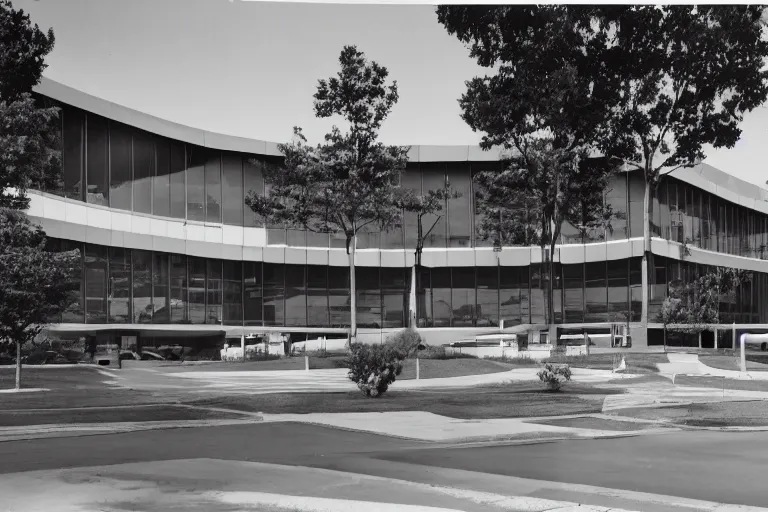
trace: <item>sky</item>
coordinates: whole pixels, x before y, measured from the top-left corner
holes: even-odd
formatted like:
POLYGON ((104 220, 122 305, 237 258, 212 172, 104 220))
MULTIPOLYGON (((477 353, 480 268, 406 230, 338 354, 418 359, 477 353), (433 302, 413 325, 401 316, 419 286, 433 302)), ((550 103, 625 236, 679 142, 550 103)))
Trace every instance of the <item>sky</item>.
MULTIPOLYGON (((246 2, 234 0, 13 0, 14 7, 24 9, 41 28, 53 27, 57 44, 47 59, 47 77, 90 94, 174 122, 214 132, 278 142, 290 140, 293 126, 301 126, 311 143, 319 142, 335 121, 331 119, 318 119, 313 116, 312 99, 318 79, 333 76, 339 71, 338 58, 344 45, 356 45, 367 57, 386 67, 397 82, 400 98, 379 134, 383 143, 405 145, 428 144, 449 145, 478 144, 481 134, 473 132, 461 118, 457 100, 465 90, 465 81, 487 73, 470 58, 467 49, 437 22, 434 5, 371 5, 246 2)), ((768 105, 745 115, 742 138, 732 149, 707 149, 707 163, 742 179, 765 187, 768 176, 764 162, 768 143, 768 105)))

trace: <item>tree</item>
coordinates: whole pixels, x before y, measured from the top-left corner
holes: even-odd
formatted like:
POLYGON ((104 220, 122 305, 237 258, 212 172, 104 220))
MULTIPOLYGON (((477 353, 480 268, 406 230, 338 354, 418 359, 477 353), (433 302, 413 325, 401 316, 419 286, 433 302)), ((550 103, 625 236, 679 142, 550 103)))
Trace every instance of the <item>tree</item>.
POLYGON ((741 285, 749 280, 749 275, 747 271, 736 269, 718 267, 690 280, 675 280, 669 283, 669 293, 663 304, 657 318, 664 326, 665 330, 671 330, 691 334, 697 334, 705 330, 711 325, 720 324, 719 305, 722 298, 731 297, 737 292, 741 285))
POLYGON ((763 68, 768 52, 768 42, 763 38, 761 17, 764 8, 754 5, 687 5, 609 6, 590 6, 438 7, 439 21, 464 42, 472 41, 471 52, 484 65, 513 60, 523 69, 547 77, 561 62, 570 62, 580 80, 589 85, 594 101, 590 104, 606 120, 599 124, 599 148, 603 154, 642 172, 645 178, 644 251, 642 270, 643 301, 642 322, 647 322, 648 286, 648 260, 650 256, 650 194, 661 176, 680 168, 694 166, 704 158, 703 146, 732 147, 739 138, 742 116, 764 102, 768 93, 767 72, 763 68))
POLYGON ((45 33, 31 23, 29 16, 22 10, 14 10, 10 1, 2 0, 0 4, 0 206, 21 209, 27 208, 29 201, 25 194, 28 188, 40 185, 59 174, 60 164, 60 154, 56 148, 58 109, 37 104, 31 93, 34 86, 38 84, 45 68, 44 58, 53 49, 54 37, 52 30, 45 33))
POLYGON ((417 194, 411 190, 400 189, 400 206, 404 211, 414 214, 416 218, 417 231, 415 253, 415 264, 412 270, 417 291, 421 288, 420 273, 424 244, 443 215, 443 207, 448 199, 456 199, 461 197, 461 193, 451 188, 447 181, 443 189, 431 190, 422 194, 417 194), (429 228, 425 232, 424 227, 425 219, 430 219, 435 216, 429 228))
MULTIPOLYGON (((550 36, 537 32, 533 22, 538 14, 537 7, 485 7, 441 6, 438 10, 438 18, 448 31, 470 46, 470 54, 483 66, 494 69, 494 76, 477 77, 467 83, 467 91, 459 101, 463 118, 473 130, 483 132, 481 147, 487 150, 499 146, 505 153, 505 170, 499 173, 488 171, 477 175, 480 194, 479 209, 483 216, 481 233, 499 247, 506 243, 539 245, 548 274, 547 322, 554 324, 553 306, 554 256, 563 223, 568 222, 585 230, 609 221, 611 213, 603 198, 611 174, 616 170, 616 161, 597 154, 609 108, 616 102, 616 94, 609 89, 596 87, 579 73, 579 68, 572 61, 579 58, 576 52, 566 52, 538 44, 550 36)), ((557 32, 577 31, 582 20, 572 20, 566 10, 553 6, 549 19, 557 32)), ((580 46, 591 44, 590 37, 581 37, 580 46)))
POLYGON ((300 128, 295 128, 293 141, 278 147, 284 157, 284 166, 280 168, 270 167, 264 173, 270 194, 249 193, 246 202, 251 209, 267 221, 323 233, 339 233, 345 236, 350 272, 350 342, 356 339, 355 249, 358 232, 371 225, 386 230, 398 224, 402 214, 399 187, 400 170, 406 166, 408 147, 387 146, 377 141, 379 129, 398 99, 397 82, 387 85, 388 70, 375 62, 370 62, 353 46, 345 46, 340 55, 341 70, 336 77, 319 81, 314 98, 314 109, 317 117, 341 116, 350 127, 344 133, 335 125, 322 143, 314 147, 309 145, 300 128))
POLYGON ((66 309, 72 279, 79 261, 78 251, 55 253, 45 251, 46 237, 40 227, 33 225, 23 212, 3 207, 0 211, 0 343, 16 344, 16 389, 20 389, 21 367, 21 345, 35 338, 51 317, 66 309))

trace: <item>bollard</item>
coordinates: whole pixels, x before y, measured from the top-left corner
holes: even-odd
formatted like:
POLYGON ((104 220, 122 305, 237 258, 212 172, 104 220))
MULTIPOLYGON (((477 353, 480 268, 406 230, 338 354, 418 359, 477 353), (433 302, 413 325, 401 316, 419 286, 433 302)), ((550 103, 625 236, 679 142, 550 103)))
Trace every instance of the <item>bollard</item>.
POLYGON ((305 354, 305 371, 309 372, 309 362, 308 355, 305 354))
POLYGON ((418 357, 416 357, 416 380, 419 380, 420 378, 420 361, 418 357))

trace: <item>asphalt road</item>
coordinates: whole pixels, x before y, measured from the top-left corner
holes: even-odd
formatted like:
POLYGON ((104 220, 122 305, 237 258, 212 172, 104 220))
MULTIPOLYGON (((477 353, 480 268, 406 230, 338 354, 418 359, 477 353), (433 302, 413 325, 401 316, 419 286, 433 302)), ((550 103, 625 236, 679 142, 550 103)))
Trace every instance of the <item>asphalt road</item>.
POLYGON ((563 441, 531 445, 455 448, 434 447, 429 444, 300 424, 263 424, 134 432, 122 434, 0 442, 0 473, 173 459, 206 458, 263 462, 318 467, 430 483, 424 465, 494 474, 646 492, 719 502, 761 506, 768 506, 768 494, 764 493, 768 461, 768 433, 728 433, 697 431, 619 439, 563 441))

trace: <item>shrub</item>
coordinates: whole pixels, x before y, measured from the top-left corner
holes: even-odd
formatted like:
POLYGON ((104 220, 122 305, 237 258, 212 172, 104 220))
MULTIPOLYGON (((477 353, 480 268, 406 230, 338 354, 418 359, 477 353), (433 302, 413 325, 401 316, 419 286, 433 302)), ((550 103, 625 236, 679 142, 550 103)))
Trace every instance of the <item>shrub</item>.
POLYGON ((406 328, 392 335, 386 339, 385 344, 389 346, 394 350, 399 353, 405 358, 417 351, 422 344, 422 339, 419 333, 413 329, 409 328, 406 328))
POLYGON ((350 348, 350 353, 345 362, 348 369, 348 378, 357 384, 358 388, 368 397, 377 397, 382 395, 401 373, 403 361, 407 355, 402 349, 402 347, 392 343, 369 345, 361 343, 354 343, 350 348))
POLYGON ((552 391, 559 391, 565 381, 570 381, 571 377, 571 368, 567 365, 557 365, 550 363, 546 363, 544 368, 539 371, 537 375, 541 381, 545 383, 548 389, 552 391))

